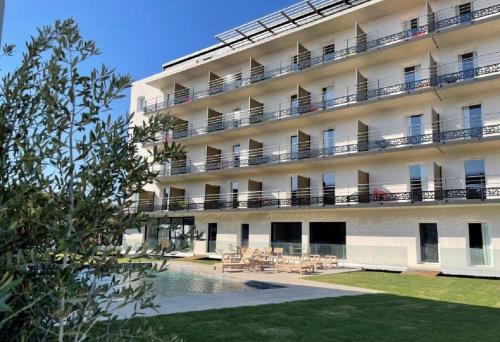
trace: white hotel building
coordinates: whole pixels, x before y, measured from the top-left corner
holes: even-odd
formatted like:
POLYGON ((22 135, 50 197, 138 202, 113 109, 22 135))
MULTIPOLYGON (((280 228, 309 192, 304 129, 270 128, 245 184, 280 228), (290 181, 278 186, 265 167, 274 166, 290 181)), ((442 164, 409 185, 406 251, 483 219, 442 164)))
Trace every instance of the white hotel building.
MULTIPOLYGON (((172 223, 195 226, 206 238, 194 243, 193 253, 214 255, 243 246, 257 247, 280 246, 289 254, 336 254, 344 265, 388 270, 425 269, 454 274, 500 277, 500 0, 307 0, 216 36, 217 44, 164 64, 160 73, 133 83, 131 110, 136 112, 135 123, 140 124, 160 111, 167 111, 178 120, 174 130, 165 134, 185 146, 186 154, 157 166, 158 178, 137 195, 138 209, 150 212, 151 221, 142 230, 142 239, 152 244, 175 240, 165 227, 172 223)), ((142 153, 153 144, 141 145, 142 153)))

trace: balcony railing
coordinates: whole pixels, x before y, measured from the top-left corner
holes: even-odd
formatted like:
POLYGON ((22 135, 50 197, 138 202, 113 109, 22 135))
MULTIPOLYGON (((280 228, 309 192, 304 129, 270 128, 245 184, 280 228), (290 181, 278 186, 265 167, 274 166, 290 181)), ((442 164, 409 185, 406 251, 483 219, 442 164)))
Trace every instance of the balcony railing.
MULTIPOLYGON (((432 132, 432 126, 460 126, 458 119, 422 125, 422 131, 430 130, 430 133, 390 138, 381 138, 365 141, 358 141, 357 137, 340 138, 341 140, 354 141, 353 143, 339 144, 332 142, 332 146, 321 146, 318 142, 308 143, 309 147, 304 148, 299 144, 297 151, 292 151, 290 145, 274 147, 256 151, 242 151, 238 157, 232 154, 220 155, 219 160, 213 160, 207 163, 205 158, 196 159, 162 165, 155 165, 153 171, 158 172, 159 176, 169 176, 237 168, 244 168, 249 166, 278 164, 311 159, 318 159, 348 154, 355 154, 360 152, 379 151, 411 146, 415 147, 420 145, 445 143, 458 140, 475 140, 500 135, 500 117, 497 113, 484 115, 485 120, 497 121, 498 123, 477 127, 459 128, 451 129, 439 132, 432 132)), ((366 137, 389 135, 406 131, 407 127, 398 129, 396 133, 389 131, 371 132, 366 137)))
MULTIPOLYGON (((472 3, 480 7, 469 13, 461 15, 456 15, 454 6, 452 11, 444 10, 435 14, 434 21, 414 28, 386 34, 380 37, 378 33, 385 30, 381 27, 373 39, 361 40, 357 37, 351 38, 351 46, 348 39, 345 43, 346 47, 338 50, 325 53, 323 49, 306 52, 302 55, 297 55, 294 63, 294 58, 289 57, 283 61, 276 63, 256 67, 250 70, 211 81, 205 84, 191 88, 186 88, 169 94, 164 97, 146 100, 144 112, 149 113, 166 108, 234 90, 239 88, 295 72, 299 72, 318 65, 326 64, 373 49, 396 42, 410 39, 424 35, 431 31, 438 30, 466 23, 491 16, 500 13, 500 4, 485 4, 477 0, 472 3)), ((369 32, 366 37, 374 35, 369 32)), ((427 15, 423 19, 427 20, 427 15)))
POLYGON ((149 211, 158 211, 224 210, 295 208, 347 207, 371 204, 380 205, 387 203, 409 204, 424 203, 429 204, 457 200, 475 201, 494 200, 500 201, 500 177, 496 175, 478 175, 460 179, 455 177, 431 179, 422 179, 418 182, 414 181, 410 184, 402 183, 383 183, 359 184, 355 186, 334 186, 327 189, 315 188, 302 188, 295 191, 285 190, 275 190, 244 192, 240 193, 214 194, 174 197, 167 200, 161 199, 159 204, 155 205, 154 201, 138 201, 137 210, 145 207, 149 211))
POLYGON ((500 200, 500 187, 485 187, 483 188, 471 188, 425 191, 412 191, 389 193, 370 193, 366 194, 354 193, 350 195, 333 196, 329 195, 322 195, 299 197, 275 198, 266 198, 250 200, 241 200, 237 201, 231 200, 187 201, 173 204, 167 207, 161 206, 152 206, 152 201, 148 201, 146 206, 139 202, 139 208, 147 207, 149 212, 161 210, 180 211, 200 210, 204 211, 211 210, 233 210, 256 209, 303 208, 334 207, 348 207, 366 204, 401 203, 407 203, 411 204, 422 203, 429 203, 453 200, 478 200, 495 199, 500 200))
MULTIPOLYGON (((422 70, 421 74, 427 76, 421 79, 406 81, 400 76, 390 76, 382 79, 370 80, 346 88, 343 96, 325 99, 323 94, 315 96, 307 96, 297 99, 298 106, 293 106, 289 103, 281 103, 268 105, 234 113, 225 114, 220 118, 185 124, 175 128, 172 135, 174 139, 190 137, 228 130, 262 122, 279 120, 294 117, 313 112, 321 112, 373 99, 402 94, 410 94, 418 91, 429 90, 435 87, 442 87, 454 83, 478 79, 500 73, 500 51, 475 57, 469 64, 475 67, 461 70, 462 64, 458 62, 440 64, 437 68, 431 68, 427 70, 422 70)), ((158 135, 158 141, 164 141, 164 135, 158 135)))

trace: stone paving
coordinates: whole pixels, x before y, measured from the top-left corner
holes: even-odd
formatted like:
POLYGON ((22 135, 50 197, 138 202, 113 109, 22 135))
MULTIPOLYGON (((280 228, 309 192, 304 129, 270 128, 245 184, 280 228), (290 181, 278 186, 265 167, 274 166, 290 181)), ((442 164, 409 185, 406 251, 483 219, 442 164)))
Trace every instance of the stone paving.
MULTIPOLYGON (((142 310, 140 315, 149 316, 215 309, 282 303, 292 301, 344 296, 358 295, 378 292, 372 290, 329 284, 301 279, 305 276, 295 273, 275 273, 271 271, 256 272, 238 271, 230 271, 223 273, 219 270, 215 271, 213 266, 185 261, 171 261, 168 268, 174 271, 181 271, 213 276, 241 282, 254 281, 269 283, 283 286, 276 288, 230 293, 194 294, 172 297, 161 297, 156 300, 160 307, 155 310, 142 310)), ((341 269, 319 270, 314 274, 326 274, 357 271, 353 269, 341 269)), ((125 307, 115 312, 122 318, 130 317, 132 309, 125 307)))

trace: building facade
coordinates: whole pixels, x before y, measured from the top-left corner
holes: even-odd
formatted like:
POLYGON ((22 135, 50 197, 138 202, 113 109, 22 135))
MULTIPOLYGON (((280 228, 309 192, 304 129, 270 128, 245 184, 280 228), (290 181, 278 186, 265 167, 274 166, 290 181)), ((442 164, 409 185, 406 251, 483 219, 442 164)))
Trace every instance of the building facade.
MULTIPOLYGON (((176 128, 157 139, 173 139, 185 146, 186 153, 155 167, 159 177, 136 196, 138 210, 148 211, 152 221, 142 228, 142 239, 152 244, 176 240, 165 228, 174 223, 203 232, 205 239, 194 242, 193 253, 217 255, 237 247, 284 247, 289 254, 336 254, 344 265, 389 270, 421 269, 438 270, 450 274, 500 276, 500 8, 500 0, 350 0, 317 0, 303 2, 215 36, 220 43, 163 65, 163 71, 133 84, 131 107, 137 125, 165 109, 176 118, 176 128)), ((154 145, 143 144, 141 154, 154 145)))

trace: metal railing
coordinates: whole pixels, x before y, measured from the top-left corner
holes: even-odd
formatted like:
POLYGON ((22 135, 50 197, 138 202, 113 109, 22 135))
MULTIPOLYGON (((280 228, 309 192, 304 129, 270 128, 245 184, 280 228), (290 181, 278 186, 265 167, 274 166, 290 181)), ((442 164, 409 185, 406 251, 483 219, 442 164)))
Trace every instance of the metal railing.
MULTIPOLYGON (((325 53, 323 48, 288 57, 284 60, 267 65, 258 66, 247 71, 219 78, 195 87, 182 89, 160 98, 148 99, 145 103, 144 112, 148 113, 180 104, 194 101, 203 98, 237 89, 245 86, 291 73, 301 71, 317 65, 325 64, 386 45, 424 35, 430 32, 466 23, 500 13, 500 3, 487 3, 483 1, 477 0, 472 3, 478 4, 476 9, 466 14, 456 15, 454 6, 453 11, 443 10, 435 13, 434 21, 417 27, 379 36, 380 31, 385 32, 384 28, 376 30, 375 38, 370 39, 371 33, 366 33, 367 40, 361 40, 357 37, 349 38, 353 41, 349 47, 349 39, 345 42, 346 47, 338 50, 325 53)), ((403 27, 402 23, 398 26, 403 27)), ((424 17, 427 22, 427 16, 424 17)))
POLYGON ((429 144, 439 144, 459 140, 475 140, 500 135, 500 117, 497 112, 483 116, 485 120, 499 121, 495 123, 477 127, 457 128, 451 128, 458 125, 460 119, 448 120, 422 125, 421 130, 430 132, 417 135, 400 136, 391 138, 382 138, 383 135, 406 134, 407 127, 376 132, 369 132, 366 137, 360 136, 336 137, 336 140, 349 141, 343 144, 336 144, 333 140, 328 147, 317 142, 298 143, 296 150, 292 150, 292 145, 278 146, 262 149, 241 151, 240 155, 226 154, 200 158, 155 165, 153 169, 160 176, 170 176, 238 168, 243 168, 251 166, 297 162, 307 159, 316 159, 355 154, 362 152, 377 151, 429 144), (443 131, 433 131, 433 125, 442 128, 449 125, 451 129, 443 131), (372 140, 368 137, 376 137, 372 140))
POLYGON ((301 188, 294 191, 286 190, 275 190, 244 192, 239 194, 229 193, 223 194, 219 193, 213 194, 173 197, 168 200, 161 199, 160 205, 153 200, 139 200, 137 209, 146 208, 150 211, 165 210, 173 211, 194 210, 227 210, 285 208, 296 207, 316 207, 353 206, 372 203, 378 204, 395 202, 400 203, 406 203, 433 202, 451 200, 475 200, 500 199, 500 177, 496 175, 482 176, 461 178, 453 177, 433 179, 422 179, 417 183, 375 183, 346 186, 332 186, 327 189, 319 188, 301 188))
MULTIPOLYGON (((218 131, 223 131, 251 125, 262 122, 279 120, 303 115, 308 113, 325 111, 368 100, 403 94, 410 94, 418 91, 434 89, 432 87, 441 87, 456 83, 478 79, 500 73, 500 51, 475 57, 465 64, 472 67, 463 70, 464 62, 441 63, 437 67, 421 70, 420 74, 421 78, 410 80, 400 75, 386 77, 379 79, 369 79, 365 82, 348 86, 344 89, 336 89, 336 93, 342 95, 335 97, 331 94, 308 95, 297 99, 296 105, 288 102, 261 106, 238 112, 223 114, 219 117, 190 123, 185 123, 174 128, 173 132, 169 135, 175 139, 198 136, 218 131)), ((158 141, 164 141, 165 135, 158 135, 158 141)))

